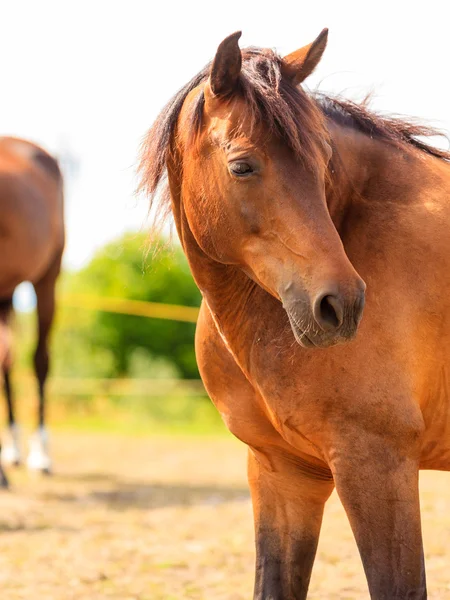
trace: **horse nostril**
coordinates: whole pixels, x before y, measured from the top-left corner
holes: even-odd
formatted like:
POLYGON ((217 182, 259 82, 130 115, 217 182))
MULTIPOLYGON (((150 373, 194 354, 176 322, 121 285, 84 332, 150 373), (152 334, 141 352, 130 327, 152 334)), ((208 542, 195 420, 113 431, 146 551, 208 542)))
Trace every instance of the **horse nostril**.
POLYGON ((315 319, 318 324, 323 330, 328 331, 336 330, 343 324, 343 316, 344 310, 342 302, 339 297, 329 294, 323 294, 315 301, 313 311, 315 319))

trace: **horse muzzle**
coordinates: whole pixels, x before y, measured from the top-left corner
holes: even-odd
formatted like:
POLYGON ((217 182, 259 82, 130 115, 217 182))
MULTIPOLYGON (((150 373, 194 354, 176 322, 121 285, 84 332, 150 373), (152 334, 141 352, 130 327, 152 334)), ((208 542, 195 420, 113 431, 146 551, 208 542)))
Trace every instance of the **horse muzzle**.
POLYGON ((351 290, 341 291, 338 286, 334 285, 325 286, 321 291, 312 297, 304 291, 292 293, 293 286, 289 286, 291 292, 282 298, 283 306, 287 313, 296 340, 301 346, 309 348, 326 348, 352 340, 356 335, 359 324, 361 320, 365 301, 365 284, 360 278, 351 290))

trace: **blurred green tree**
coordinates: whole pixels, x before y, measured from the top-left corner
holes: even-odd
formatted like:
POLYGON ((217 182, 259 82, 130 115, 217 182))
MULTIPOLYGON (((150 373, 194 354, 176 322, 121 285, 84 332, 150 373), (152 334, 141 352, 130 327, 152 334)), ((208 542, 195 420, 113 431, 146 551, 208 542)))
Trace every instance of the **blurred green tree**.
MULTIPOLYGON (((61 306, 59 310, 53 341, 53 374, 61 376, 110 377, 155 377, 180 376, 186 378, 199 377, 194 352, 195 324, 61 306)), ((87 266, 76 272, 64 274, 61 283, 60 292, 84 294, 199 307, 201 298, 181 249, 161 244, 147 249, 147 234, 129 233, 109 243, 98 251, 87 266)))

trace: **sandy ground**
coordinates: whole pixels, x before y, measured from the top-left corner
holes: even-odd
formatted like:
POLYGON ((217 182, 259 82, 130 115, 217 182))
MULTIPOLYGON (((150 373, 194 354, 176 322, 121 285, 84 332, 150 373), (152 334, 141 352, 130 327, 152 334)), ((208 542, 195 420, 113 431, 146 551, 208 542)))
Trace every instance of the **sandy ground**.
MULTIPOLYGON (((0 494, 0 597, 4 600, 22 599, 69 600, 73 599, 170 600, 249 600, 252 594, 254 554, 251 509, 245 478, 245 448, 230 438, 134 439, 109 435, 60 434, 52 437, 56 474, 50 478, 32 476, 22 469, 10 471, 12 490, 0 494)), ((356 548, 339 500, 333 495, 328 505, 310 590, 310 599, 357 600, 369 597, 356 548)), ((423 473, 421 480, 423 519, 430 598, 450 599, 450 475, 439 473, 423 473)))

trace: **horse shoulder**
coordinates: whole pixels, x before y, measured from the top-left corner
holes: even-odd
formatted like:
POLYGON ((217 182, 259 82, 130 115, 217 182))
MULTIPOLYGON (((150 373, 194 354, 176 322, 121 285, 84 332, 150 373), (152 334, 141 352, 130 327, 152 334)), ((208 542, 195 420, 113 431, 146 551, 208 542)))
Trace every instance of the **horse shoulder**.
POLYGON ((238 365, 233 355, 222 338, 214 322, 209 309, 203 301, 198 321, 196 333, 196 355, 201 376, 206 389, 211 399, 220 413, 226 425, 233 435, 250 445, 260 446, 262 444, 278 441, 280 437, 265 413, 261 403, 261 399, 257 391, 238 365))

